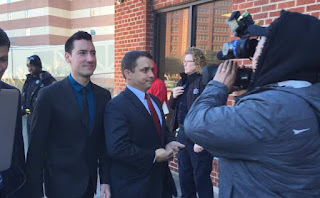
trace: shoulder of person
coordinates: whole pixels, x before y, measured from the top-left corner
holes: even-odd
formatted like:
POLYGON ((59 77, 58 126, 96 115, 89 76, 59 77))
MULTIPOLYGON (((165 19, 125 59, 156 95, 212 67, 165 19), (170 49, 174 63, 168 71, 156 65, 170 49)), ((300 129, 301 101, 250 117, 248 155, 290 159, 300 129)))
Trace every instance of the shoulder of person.
POLYGON ((110 96, 111 98, 111 94, 110 91, 100 86, 93 83, 92 82, 92 86, 96 93, 99 94, 106 96, 110 96))
POLYGON ((18 88, 17 88, 2 81, 0 81, 1 88, 6 89, 17 89, 18 91, 18 88))
POLYGON ((114 107, 116 107, 118 109, 127 108, 128 104, 129 98, 125 96, 124 92, 122 91, 121 93, 111 99, 107 104, 107 108, 111 106, 114 107))

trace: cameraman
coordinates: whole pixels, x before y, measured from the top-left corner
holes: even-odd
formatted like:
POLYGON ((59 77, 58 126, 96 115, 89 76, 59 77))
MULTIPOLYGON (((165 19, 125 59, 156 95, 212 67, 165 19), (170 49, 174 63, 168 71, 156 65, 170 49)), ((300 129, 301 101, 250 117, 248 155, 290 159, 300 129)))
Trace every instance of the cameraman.
POLYGON ((219 157, 219 186, 220 198, 231 197, 288 197, 293 198, 320 197, 320 134, 319 130, 320 102, 320 84, 317 79, 320 68, 320 57, 319 53, 320 39, 320 21, 314 17, 297 13, 282 11, 280 17, 267 28, 266 38, 260 40, 253 58, 253 67, 256 67, 255 74, 246 94, 242 95, 235 106, 225 106, 228 95, 232 90, 237 72, 237 63, 233 61, 227 61, 220 65, 215 76, 195 102, 189 111, 184 123, 186 135, 193 141, 202 146, 213 155, 219 157))

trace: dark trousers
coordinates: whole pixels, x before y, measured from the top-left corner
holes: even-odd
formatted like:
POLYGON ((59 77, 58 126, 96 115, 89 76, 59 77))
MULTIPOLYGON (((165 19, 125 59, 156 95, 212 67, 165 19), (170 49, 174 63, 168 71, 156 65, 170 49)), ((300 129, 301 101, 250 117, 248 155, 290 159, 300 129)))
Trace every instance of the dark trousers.
POLYGON ((193 149, 194 144, 190 140, 185 137, 184 132, 180 130, 178 137, 178 141, 186 145, 185 149, 180 150, 178 155, 178 159, 179 177, 182 195, 181 198, 196 198, 196 193, 198 193, 199 198, 213 198, 213 188, 211 180, 210 175, 212 168, 212 163, 213 157, 205 150, 199 153, 195 153, 193 149))

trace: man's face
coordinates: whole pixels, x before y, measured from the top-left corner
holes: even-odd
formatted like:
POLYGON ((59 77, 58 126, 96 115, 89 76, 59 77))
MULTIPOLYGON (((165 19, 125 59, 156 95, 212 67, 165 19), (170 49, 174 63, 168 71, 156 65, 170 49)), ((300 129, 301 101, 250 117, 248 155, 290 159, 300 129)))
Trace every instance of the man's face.
POLYGON ((0 81, 2 77, 8 66, 8 54, 9 50, 8 46, 0 46, 0 81))
POLYGON ((31 64, 30 63, 30 58, 29 60, 28 58, 27 63, 28 70, 31 75, 36 75, 38 74, 43 70, 39 67, 37 67, 31 64))
POLYGON ((264 46, 265 40, 266 42, 266 37, 261 37, 260 41, 258 43, 254 54, 252 60, 252 67, 253 71, 255 71, 257 67, 258 59, 261 54, 262 50, 264 46))
POLYGON ((76 40, 72 43, 74 47, 70 55, 67 51, 65 54, 65 57, 66 61, 70 64, 71 68, 71 73, 74 78, 89 78, 93 73, 96 67, 96 53, 95 48, 92 42, 92 41, 81 39, 83 40, 76 40))
POLYGON ((154 70, 153 62, 152 60, 146 57, 139 57, 136 61, 136 65, 138 65, 134 68, 134 72, 129 71, 131 70, 126 70, 124 71, 128 85, 129 85, 135 88, 144 92, 146 92, 152 85, 154 79, 153 68, 154 70))

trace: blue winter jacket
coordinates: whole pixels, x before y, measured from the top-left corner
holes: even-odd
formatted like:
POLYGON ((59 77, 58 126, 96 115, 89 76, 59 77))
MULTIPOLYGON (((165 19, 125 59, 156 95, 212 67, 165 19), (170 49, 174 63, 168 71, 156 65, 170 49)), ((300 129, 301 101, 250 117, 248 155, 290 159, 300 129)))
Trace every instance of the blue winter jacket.
POLYGON ((193 141, 202 146, 213 155, 219 157, 219 186, 220 198, 237 197, 260 198, 269 197, 276 198, 280 197, 297 198, 303 198, 320 197, 320 134, 319 130, 320 102, 320 83, 302 88, 280 87, 276 84, 262 87, 245 96, 238 101, 235 106, 225 106, 228 95, 227 87, 223 84, 212 80, 191 107, 184 123, 186 135, 193 141))

